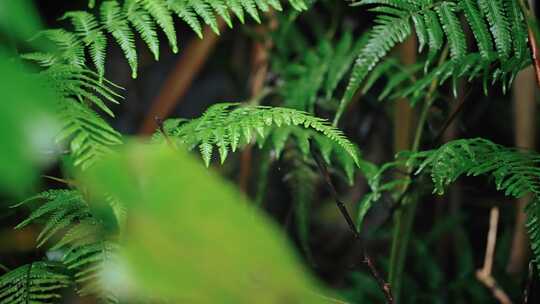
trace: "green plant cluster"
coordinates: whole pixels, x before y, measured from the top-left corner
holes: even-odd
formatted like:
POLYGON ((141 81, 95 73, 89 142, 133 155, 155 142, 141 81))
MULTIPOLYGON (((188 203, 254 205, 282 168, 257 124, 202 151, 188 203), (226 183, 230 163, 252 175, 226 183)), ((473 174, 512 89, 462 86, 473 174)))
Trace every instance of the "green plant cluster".
MULTIPOLYGON (((338 128, 356 94, 372 93, 382 81, 385 85, 377 95, 380 101, 408 98, 413 106, 423 104, 425 114, 444 89, 444 81, 452 79, 454 93, 459 79, 481 79, 487 94, 488 86, 499 83, 506 91, 520 70, 532 64, 527 30, 531 25, 517 0, 362 0, 352 4, 376 14, 374 25, 363 35, 346 28, 338 35, 322 33, 307 41, 294 21, 316 1, 289 0, 285 9, 279 0, 109 0, 88 2, 88 10, 66 12, 61 19, 71 22, 63 29, 44 29, 31 18, 22 18, 10 33, 0 21, 0 33, 28 51, 18 55, 0 47, 0 66, 16 80, 0 81, 0 88, 10 91, 8 101, 21 101, 27 110, 0 105, 0 128, 14 130, 5 136, 6 151, 0 153, 0 170, 25 173, 13 179, 0 177, 0 185, 16 197, 30 189, 42 165, 38 154, 69 155, 73 174, 66 176, 67 189, 46 190, 10 207, 33 210, 14 229, 41 224, 35 248, 59 254, 57 258, 46 257, 6 272, 0 278, 0 303, 57 303, 66 289, 73 288, 79 296, 93 296, 105 303, 168 300, 210 304, 218 299, 225 303, 328 303, 333 295, 307 274, 274 223, 249 206, 237 190, 208 170, 216 150, 222 164, 235 152, 256 143, 263 158, 257 196, 263 198, 271 162, 284 161, 291 164, 284 178, 291 188, 301 245, 309 256, 310 210, 317 186, 343 173, 350 185, 365 179, 370 190, 357 205, 356 228, 360 231, 367 213, 385 197, 404 196, 420 175, 429 174, 437 195, 463 175, 491 175, 498 189, 511 197, 533 196, 527 208, 527 229, 535 263, 540 270, 540 186, 539 155, 497 145, 485 139, 458 139, 429 150, 422 150, 420 137, 416 147, 379 166, 362 158, 361 149, 338 128), (103 114, 115 118, 110 106, 122 100, 121 88, 105 78, 108 39, 115 41, 130 65, 133 78, 137 76, 138 62, 135 38, 143 41, 158 61, 161 30, 173 52, 179 51, 173 14, 186 23, 202 39, 203 24, 220 33, 220 19, 232 28, 233 15, 245 24, 247 15, 260 24, 269 10, 278 10, 279 28, 272 34, 277 46, 270 65, 280 80, 268 86, 270 104, 218 103, 209 107, 200 117, 192 119, 169 119, 156 129, 151 143, 126 139, 103 118, 103 114), (45 148, 32 144, 26 110, 51 122, 52 140, 45 148), (419 62, 406 67, 390 55, 393 48, 415 34, 418 42, 419 62), (34 87, 36 92, 8 89, 16 81, 34 87), (183 150, 198 149, 206 168, 183 150), (388 177, 396 170, 406 170, 406 174, 388 177), (467 41, 467 30, 471 31, 474 43, 467 41), (327 165, 331 176, 320 174, 327 165), (210 254, 219 250, 222 261, 210 254), (16 186, 30 180, 22 191, 16 186), (246 243, 255 248, 246 253, 246 243), (40 67, 28 67, 28 60, 40 67)), ((26 11, 23 1, 8 8, 14 13, 26 11)), ((426 249, 413 239, 416 252, 425 254, 426 249)))

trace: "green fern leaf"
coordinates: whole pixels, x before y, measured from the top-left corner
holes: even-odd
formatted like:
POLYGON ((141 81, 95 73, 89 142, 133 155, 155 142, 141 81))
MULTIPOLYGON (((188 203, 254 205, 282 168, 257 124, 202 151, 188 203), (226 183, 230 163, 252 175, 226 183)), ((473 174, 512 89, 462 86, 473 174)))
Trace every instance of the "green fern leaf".
POLYGON ((115 262, 119 247, 117 244, 107 241, 99 241, 97 242, 88 244, 74 248, 66 252, 63 258, 64 263, 68 269, 75 272, 75 280, 80 287, 77 289, 77 293, 82 296, 95 295, 99 298, 108 303, 118 303, 117 291, 107 287, 98 284, 99 280, 98 276, 109 266, 115 262))
POLYGON ((488 56, 493 50, 493 43, 486 24, 478 8, 476 3, 472 0, 460 0, 461 7, 463 8, 465 15, 469 25, 471 26, 472 32, 477 42, 478 48, 480 52, 484 58, 488 58, 488 56))
POLYGON ((419 14, 413 14, 412 17, 412 21, 413 21, 418 40, 418 51, 421 52, 424 48, 425 45, 429 38, 423 16, 419 14))
POLYGON ((67 12, 63 17, 71 19, 77 35, 81 38, 83 42, 89 49, 90 55, 100 77, 103 77, 104 73, 105 57, 105 51, 107 43, 106 37, 99 27, 99 23, 94 16, 86 12, 81 11, 67 12))
POLYGON ((32 61, 36 62, 38 65, 45 68, 61 63, 61 61, 56 55, 51 53, 34 52, 32 53, 21 54, 21 58, 32 61))
POLYGON ((511 28, 514 56, 520 59, 530 56, 530 53, 528 45, 528 40, 527 25, 526 23, 520 7, 517 1, 505 1, 505 7, 508 14, 508 18, 510 22, 511 28))
POLYGON ((101 20, 105 28, 115 39, 122 50, 132 70, 132 78, 137 78, 137 55, 134 42, 133 34, 117 2, 113 1, 105 1, 100 5, 101 16, 101 20))
POLYGON ((452 141, 435 150, 425 151, 414 153, 405 153, 401 154, 409 167, 416 169, 416 174, 423 172, 429 173, 434 184, 434 193, 443 194, 446 187, 463 175, 470 175, 474 176, 488 174, 493 177, 498 190, 503 191, 508 195, 515 197, 522 197, 530 193, 533 197, 526 208, 527 218, 526 225, 537 265, 540 269, 540 227, 539 223, 540 209, 540 185, 538 181, 540 173, 536 166, 540 159, 540 155, 535 153, 518 151, 497 145, 485 139, 479 138, 475 139, 465 139, 452 141))
POLYGON ((245 21, 244 14, 244 10, 242 6, 241 0, 226 0, 226 2, 227 4, 240 21, 242 23, 246 22, 245 21))
MULTIPOLYGON (((309 140, 317 134, 326 138, 333 143, 333 151, 345 169, 349 169, 351 163, 354 174, 354 166, 359 165, 361 161, 356 147, 344 137, 342 132, 328 125, 326 121, 303 112, 286 108, 254 106, 239 107, 231 110, 236 104, 224 103, 226 104, 217 104, 209 108, 201 117, 179 125, 167 131, 167 135, 177 143, 192 149, 198 146, 207 165, 211 162, 213 146, 217 146, 223 162, 227 155, 225 149, 235 151, 238 146, 242 146, 256 140, 262 140, 271 136, 273 142, 278 144, 277 149, 280 153, 283 148, 285 140, 284 136, 294 135, 297 140, 299 147, 306 156, 310 155, 309 140), (283 128, 288 129, 275 135, 268 135, 283 128)), ((160 136, 156 136, 156 140, 160 140, 160 136)))
POLYGON ((390 49, 398 43, 404 41, 406 37, 411 34, 411 29, 408 18, 404 18, 400 16, 381 15, 376 21, 377 25, 374 26, 369 35, 369 39, 365 46, 360 52, 353 68, 352 74, 344 94, 342 98, 334 120, 334 125, 336 125, 339 119, 347 107, 362 82, 368 74, 384 56, 388 53, 390 49))
POLYGON ((168 4, 169 8, 173 10, 177 14, 179 18, 186 22, 193 30, 199 38, 202 38, 202 27, 192 7, 188 5, 188 1, 176 0, 168 0, 167 4, 168 4))
POLYGON ((506 16, 502 0, 478 0, 479 2, 480 9, 487 19, 490 25, 490 29, 495 41, 495 45, 500 58, 504 60, 508 58, 510 54, 512 46, 512 41, 509 24, 506 16))
POLYGON ((224 2, 223 0, 212 0, 214 1, 209 1, 208 3, 214 10, 219 16, 221 16, 228 26, 229 28, 233 28, 232 22, 227 6, 224 2))
POLYGON ((260 19, 255 2, 254 0, 242 0, 240 1, 243 8, 257 23, 261 23, 260 19))
POLYGON ((149 13, 154 19, 161 29, 162 29, 166 36, 172 49, 173 53, 177 53, 178 51, 176 33, 174 26, 173 20, 169 10, 166 4, 163 0, 139 0, 143 6, 149 13))
POLYGON ((34 262, 15 269, 5 274, 0 277, 0 304, 25 304, 29 303, 42 304, 51 303, 51 301, 58 301, 61 297, 62 291, 72 284, 71 278, 65 274, 65 269, 59 263, 47 262, 44 261, 40 262, 34 262))
POLYGON ((190 3, 196 13, 200 16, 201 16, 205 23, 210 26, 213 31, 217 34, 219 34, 219 30, 216 19, 212 11, 210 6, 202 0, 190 0, 190 3))
POLYGON ((155 25, 151 17, 145 10, 141 8, 137 0, 127 0, 124 4, 124 12, 127 17, 129 21, 139 34, 150 50, 154 56, 154 60, 159 60, 159 42, 157 33, 155 29, 155 25))
POLYGON ((430 10, 424 16, 429 40, 429 48, 428 59, 426 63, 426 68, 431 64, 438 53, 442 47, 443 43, 444 33, 443 35, 443 30, 439 21, 436 13, 430 10))
POLYGON ((458 18, 455 13, 456 7, 453 3, 445 2, 436 8, 438 14, 444 30, 446 34, 450 48, 450 53, 452 58, 462 58, 466 53, 466 44, 465 37, 458 18))
POLYGON ((84 48, 81 42, 76 35, 70 32, 60 29, 56 29, 52 30, 48 30, 42 31, 39 35, 44 37, 52 41, 58 48, 57 53, 59 58, 65 63, 80 67, 84 66, 85 63, 84 48))

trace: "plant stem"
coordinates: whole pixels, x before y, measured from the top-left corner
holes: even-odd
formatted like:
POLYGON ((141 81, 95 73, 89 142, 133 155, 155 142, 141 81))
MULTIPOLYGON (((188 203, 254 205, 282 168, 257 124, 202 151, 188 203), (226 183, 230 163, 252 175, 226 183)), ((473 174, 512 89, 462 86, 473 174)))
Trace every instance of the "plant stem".
POLYGON ((384 280, 376 266, 366 247, 363 239, 356 228, 354 222, 345 205, 339 198, 335 187, 332 182, 330 175, 324 161, 317 153, 312 150, 311 153, 328 188, 340 212, 348 225, 349 229, 357 241, 359 241, 362 247, 363 255, 363 262, 369 269, 371 274, 376 281, 385 297, 386 301, 386 304, 395 304, 391 286, 391 285, 384 280))
MULTIPOLYGON (((412 193, 406 193, 411 184, 409 182, 405 187, 401 193, 405 195, 403 199, 403 207, 397 210, 394 216, 394 224, 388 280, 392 288, 395 299, 395 303, 399 303, 404 266, 408 244, 412 230, 414 218, 418 201, 412 193)), ((434 78, 425 97, 422 109, 418 120, 414 137, 411 149, 412 152, 418 152, 419 150, 425 124, 429 110, 434 100, 433 94, 437 88, 438 84, 438 78, 434 78)), ((438 66, 448 57, 448 46, 446 46, 439 59, 438 66)), ((409 176, 413 173, 409 168, 407 172, 409 176)))

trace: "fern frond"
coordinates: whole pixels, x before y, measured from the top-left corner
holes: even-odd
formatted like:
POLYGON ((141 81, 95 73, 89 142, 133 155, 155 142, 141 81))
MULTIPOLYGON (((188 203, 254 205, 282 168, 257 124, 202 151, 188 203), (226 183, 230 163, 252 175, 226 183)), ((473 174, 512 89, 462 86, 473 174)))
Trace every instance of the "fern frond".
POLYGON ((456 9, 455 3, 444 2, 436 9, 442 24, 443 24, 443 29, 447 37, 450 48, 450 53, 452 58, 460 58, 466 55, 466 47, 467 47, 464 33, 461 28, 461 25, 458 18, 455 13, 456 9))
POLYGON ((397 178, 394 170, 400 167, 403 164, 395 161, 386 163, 378 167, 374 164, 367 162, 363 162, 364 169, 362 170, 367 181, 370 191, 362 198, 358 204, 356 220, 356 227, 359 232, 363 227, 364 218, 375 203, 379 201, 385 193, 392 195, 398 193, 411 181, 405 176, 397 178), (388 181, 387 180, 389 176, 393 177, 388 181), (392 176, 391 173, 395 173, 392 176))
POLYGON ((290 58, 290 54, 287 53, 276 55, 273 62, 273 70, 277 72, 283 80, 279 90, 284 100, 283 106, 314 113, 315 104, 321 94, 328 100, 331 98, 336 88, 350 69, 351 64, 354 60, 365 41, 366 36, 362 36, 361 38, 354 42, 351 32, 345 32, 336 42, 326 38, 322 38, 316 46, 306 51, 305 49, 300 53, 298 61, 291 63, 290 58))
POLYGON ((106 37, 99 27, 99 23, 95 17, 89 13, 82 11, 67 12, 63 17, 63 19, 69 18, 72 22, 76 33, 82 40, 85 45, 89 48, 90 55, 100 77, 104 76, 105 52, 107 41, 106 37))
MULTIPOLYGON (((300 142, 304 154, 309 155, 309 140, 313 137, 317 146, 324 140, 315 140, 316 136, 324 136, 332 148, 328 151, 333 151, 341 164, 348 167, 361 164, 356 146, 347 139, 342 132, 328 124, 325 120, 310 115, 304 112, 292 109, 276 107, 256 106, 246 106, 233 108, 238 104, 224 103, 212 106, 199 118, 175 125, 168 124, 166 128, 167 136, 181 144, 185 144, 190 149, 198 147, 207 166, 209 165, 213 152, 213 147, 217 146, 222 163, 226 158, 230 149, 233 153, 238 148, 257 139, 262 146, 265 138, 271 137, 274 144, 279 136, 275 138, 272 132, 282 132, 279 146, 283 147, 285 139, 292 135, 300 142)), ((155 138, 160 139, 163 135, 157 133, 155 138)))
POLYGON ((528 40, 527 25, 524 17, 520 7, 517 1, 504 1, 506 11, 508 15, 508 19, 510 22, 510 27, 513 39, 512 40, 513 46, 514 56, 520 59, 530 56, 528 45, 528 40))
MULTIPOLYGON (((106 241, 104 224, 91 213, 88 203, 78 190, 50 190, 36 195, 14 206, 20 206, 36 200, 44 200, 43 204, 36 209, 15 228, 19 229, 35 222, 44 222, 43 228, 36 240, 38 248, 56 236, 56 240, 52 242, 50 248, 54 250, 60 250, 65 253, 62 261, 68 269, 75 274, 75 282, 79 286, 77 292, 83 296, 90 294, 102 296, 106 299, 112 293, 100 285, 97 276, 106 262, 111 258, 118 245, 106 241)), ((117 303, 108 299, 109 303, 117 303)))
POLYGON ((14 228, 19 229, 25 227, 36 220, 46 218, 44 227, 36 239, 37 247, 41 247, 46 242, 59 232, 78 222, 91 216, 86 202, 78 191, 70 190, 50 190, 33 197, 15 206, 20 206, 28 202, 38 199, 43 199, 47 201, 34 211, 23 221, 14 228))
POLYGON ((57 93, 57 101, 59 121, 63 124, 60 132, 57 137, 58 142, 68 140, 76 165, 80 165, 83 169, 88 167, 103 155, 111 151, 111 146, 121 144, 121 135, 111 127, 88 106, 87 101, 92 103, 109 115, 114 116, 112 112, 104 102, 118 103, 119 96, 109 87, 110 83, 106 81, 100 81, 95 73, 83 69, 70 66, 58 65, 45 70, 41 74, 50 85, 57 93))
POLYGON ((311 255, 309 244, 311 217, 310 212, 312 207, 312 203, 316 193, 316 183, 318 179, 318 176, 310 167, 297 158, 292 160, 292 168, 285 177, 284 179, 289 186, 291 193, 294 206, 294 210, 296 221, 297 231, 301 245, 305 253, 309 256, 311 255))
POLYGON ((196 14, 200 16, 206 24, 210 26, 213 31, 218 34, 219 34, 219 30, 216 19, 213 13, 210 5, 201 0, 193 0, 190 2, 196 14))
POLYGON ((484 14, 490 25, 490 29, 495 41, 495 45, 499 56, 504 59, 508 58, 510 54, 512 45, 512 39, 510 33, 510 27, 505 12, 503 2, 502 0, 478 0, 481 12, 484 14))
POLYGON ((111 152, 111 146, 117 145, 122 143, 120 134, 109 126, 104 120, 84 104, 79 103, 74 100, 66 99, 59 104, 59 114, 64 123, 62 130, 57 139, 59 142, 69 139, 71 152, 75 159, 75 165, 79 165, 84 169, 88 168, 99 158, 111 152))
POLYGON ((494 178, 497 190, 502 191, 507 195, 518 198, 532 193, 532 199, 526 208, 527 218, 526 225, 537 265, 540 269, 540 217, 540 171, 537 166, 540 162, 540 155, 532 152, 525 152, 501 146, 484 139, 479 138, 456 140, 448 143, 435 150, 425 151, 414 153, 405 153, 401 155, 407 160, 408 167, 416 169, 416 174, 424 172, 430 174, 434 185, 434 193, 443 194, 446 187, 463 175, 470 175, 475 176, 488 174, 494 178))
POLYGON ((426 68, 432 63, 435 57, 442 48, 444 41, 444 35, 443 30, 436 13, 430 10, 424 15, 425 21, 425 26, 427 27, 428 39, 429 51, 428 55, 428 59, 426 63, 426 68))
POLYGON ((352 33, 348 32, 345 32, 336 45, 332 60, 329 65, 328 72, 325 81, 325 89, 326 97, 330 99, 338 85, 342 80, 345 75, 350 69, 351 66, 358 54, 360 50, 365 44, 367 40, 367 36, 363 35, 353 43, 352 33))
POLYGON ((216 0, 218 1, 213 1, 209 2, 209 4, 220 17, 222 17, 224 21, 225 21, 229 28, 233 28, 232 21, 232 20, 229 13, 228 8, 224 0, 216 0))
POLYGON ((326 74, 330 66, 331 61, 333 57, 333 50, 329 42, 325 40, 319 46, 317 50, 311 50, 307 52, 301 63, 288 65, 285 71, 283 77, 285 81, 281 89, 284 101, 284 106, 304 111, 313 112, 317 95, 324 82, 326 74))
POLYGON ((425 24, 424 17, 421 15, 416 13, 411 16, 415 28, 416 36, 417 34, 418 46, 418 52, 422 52, 425 46, 429 39, 427 28, 425 24))
POLYGON ((155 29, 155 25, 151 17, 140 5, 137 0, 126 0, 123 8, 124 12, 128 19, 131 24, 139 34, 144 42, 145 42, 152 53, 155 60, 159 60, 159 42, 157 33, 155 29))
MULTIPOLYGON (((425 63, 425 72, 430 77, 422 77, 421 85, 425 85, 424 78, 434 80, 433 76, 443 73, 446 78, 451 77, 456 81, 456 72, 471 79, 481 73, 484 77, 484 87, 487 88, 489 79, 502 82, 504 91, 512 81, 517 72, 529 62, 526 27, 523 15, 516 1, 488 0, 480 0, 476 2, 471 0, 407 1, 379 0, 358 1, 357 5, 376 5, 370 10, 379 13, 375 25, 370 32, 369 41, 359 54, 346 90, 342 98, 333 123, 336 125, 351 99, 369 74, 394 45, 404 40, 410 33, 413 24, 418 39, 420 52, 428 43, 429 49, 425 63), (468 53, 465 31, 465 22, 460 22, 460 12, 465 15, 467 23, 471 28, 476 40, 481 58, 477 60, 475 53, 468 53), (441 64, 429 71, 434 60, 443 48, 446 39, 450 52, 450 61, 441 58, 441 64), (468 64, 465 68, 457 66, 460 63, 474 61, 478 66, 472 67, 468 64), (515 37, 510 34, 510 30, 516 33, 515 37), (450 67, 455 73, 451 75, 450 67), (497 53, 493 53, 494 45, 497 53)), ((363 87, 368 88, 377 80, 377 74, 381 75, 380 70, 375 70, 376 74, 368 79, 368 83, 363 87)), ((416 89, 420 86, 415 84, 416 89)))
POLYGON ((75 281, 81 287, 76 290, 80 296, 94 295, 101 299, 107 303, 120 303, 115 291, 102 285, 99 276, 103 273, 105 268, 116 261, 119 245, 109 241, 102 241, 104 240, 75 247, 67 251, 63 258, 63 262, 68 269, 75 272, 75 281))
POLYGON ((123 52, 131 68, 133 78, 137 78, 137 55, 135 47, 133 34, 125 17, 122 13, 122 11, 119 5, 116 1, 106 1, 100 5, 101 21, 108 32, 113 36, 123 52))
POLYGON ((46 68, 54 65, 62 63, 56 55, 51 53, 35 52, 31 53, 22 54, 20 58, 35 62, 40 66, 46 68))
POLYGON ((40 261, 42 262, 34 262, 17 268, 5 274, 0 277, 0 304, 21 304, 32 303, 39 304, 56 303, 61 297, 61 291, 72 284, 71 278, 66 273, 65 269, 61 264, 50 262, 40 261))
POLYGON ((84 49, 82 42, 79 40, 75 34, 61 29, 56 29, 52 30, 44 30, 37 35, 47 39, 53 42, 58 48, 54 55, 58 58, 64 63, 69 64, 80 67, 84 66, 85 62, 84 49))
MULTIPOLYGON (((147 44, 155 59, 159 59, 159 40, 156 31, 156 24, 165 34, 171 48, 175 54, 178 50, 176 32, 172 14, 175 14, 189 25, 198 36, 202 38, 202 31, 201 20, 212 28, 214 32, 219 34, 217 16, 221 17, 232 28, 232 22, 229 9, 244 23, 244 13, 249 14, 255 21, 260 22, 259 11, 266 11, 271 7, 278 9, 282 8, 279 0, 125 0, 121 7, 118 0, 106 0, 99 5, 100 19, 88 12, 76 11, 66 13, 63 18, 69 18, 72 22, 76 34, 71 33, 64 30, 47 30, 40 34, 53 41, 59 48, 59 53, 46 56, 37 53, 25 55, 29 59, 35 60, 42 65, 49 66, 53 60, 81 66, 85 64, 84 47, 88 47, 91 58, 100 76, 104 75, 107 39, 105 32, 109 33, 120 47, 131 68, 133 78, 137 78, 138 58, 134 41, 137 34, 147 44)), ((300 10, 308 9, 303 0, 288 0, 295 10, 300 10)), ((96 2, 89 2, 90 7, 94 6, 96 2)))
POLYGON ((153 17, 155 21, 163 31, 167 38, 174 54, 178 52, 176 33, 174 26, 173 20, 170 11, 163 0, 140 0, 142 5, 149 13, 153 17))
POLYGON ((369 33, 369 39, 364 47, 360 52, 354 65, 350 79, 337 111, 334 122, 335 125, 343 113, 362 82, 367 75, 388 52, 396 44, 404 41, 406 37, 410 35, 411 29, 409 22, 409 15, 382 15, 377 18, 375 22, 377 23, 369 33))
POLYGON ((488 29, 485 21, 484 21, 475 1, 471 0, 460 0, 460 4, 462 8, 467 19, 469 25, 471 26, 472 32, 477 42, 478 48, 483 57, 487 59, 489 55, 493 50, 493 43, 488 29))
POLYGON ((244 10, 258 23, 260 23, 260 19, 255 2, 254 0, 241 0, 240 2, 244 10))
POLYGON ((191 7, 187 1, 168 0, 168 7, 177 14, 177 16, 189 25, 199 38, 202 38, 202 27, 198 18, 192 7, 191 7))

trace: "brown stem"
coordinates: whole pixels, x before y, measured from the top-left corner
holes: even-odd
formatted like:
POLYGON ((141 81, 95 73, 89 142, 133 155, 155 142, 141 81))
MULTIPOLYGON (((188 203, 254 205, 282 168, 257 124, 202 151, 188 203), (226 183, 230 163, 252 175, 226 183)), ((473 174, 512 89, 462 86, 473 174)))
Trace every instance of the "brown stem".
POLYGON ((339 198, 335 187, 332 182, 330 175, 324 161, 316 152, 312 151, 311 153, 316 162, 320 172, 323 177, 332 197, 341 213, 348 225, 349 229, 352 233, 357 241, 359 241, 362 247, 363 257, 363 263, 366 264, 369 269, 371 274, 377 282, 386 299, 386 304, 393 304, 394 301, 390 284, 383 279, 376 267, 365 245, 362 237, 357 230, 353 221, 344 203, 339 198))
POLYGON ((498 285, 496 281, 492 275, 492 271, 494 256, 496 242, 497 236, 497 230, 499 215, 499 211, 498 207, 494 207, 491 209, 490 216, 489 229, 488 233, 485 257, 483 267, 476 272, 477 279, 489 289, 490 289, 494 297, 502 304, 512 304, 512 302, 506 293, 498 285))
MULTIPOLYGON (((529 67, 519 73, 513 87, 513 97, 514 119, 515 132, 514 133, 516 146, 523 147, 527 149, 534 149, 535 145, 536 129, 536 100, 535 96, 536 90, 535 78, 533 69, 529 67)), ((516 215, 512 245, 509 260, 507 266, 508 273, 515 275, 522 273, 527 263, 529 250, 527 233, 525 227, 526 217, 524 209, 530 200, 530 195, 517 200, 516 209, 516 215)))
MULTIPOLYGON (((252 96, 251 103, 257 103, 261 100, 253 97, 260 95, 264 90, 265 82, 267 77, 269 62, 269 51, 273 46, 271 39, 267 39, 269 30, 274 30, 277 26, 277 20, 271 11, 266 14, 269 18, 268 26, 266 27, 261 25, 255 30, 266 40, 262 41, 255 40, 253 44, 251 62, 251 66, 250 95, 252 96)), ((248 144, 241 153, 239 179, 239 187, 244 193, 248 193, 249 180, 251 175, 252 151, 252 146, 248 144)))
POLYGON ((174 146, 164 128, 163 124, 163 120, 159 117, 155 117, 155 122, 157 125, 159 130, 162 134, 166 141, 169 146, 170 147, 174 147, 174 146))
MULTIPOLYGON (((181 101, 183 97, 202 68, 208 57, 219 40, 220 36, 216 35, 208 26, 204 28, 203 39, 195 38, 191 41, 183 52, 172 71, 165 81, 163 86, 158 95, 153 101, 140 129, 140 134, 147 135, 152 134, 155 129, 154 117, 167 117, 181 101)), ((225 22, 219 18, 218 23, 219 30, 222 31, 225 27, 225 22)))

